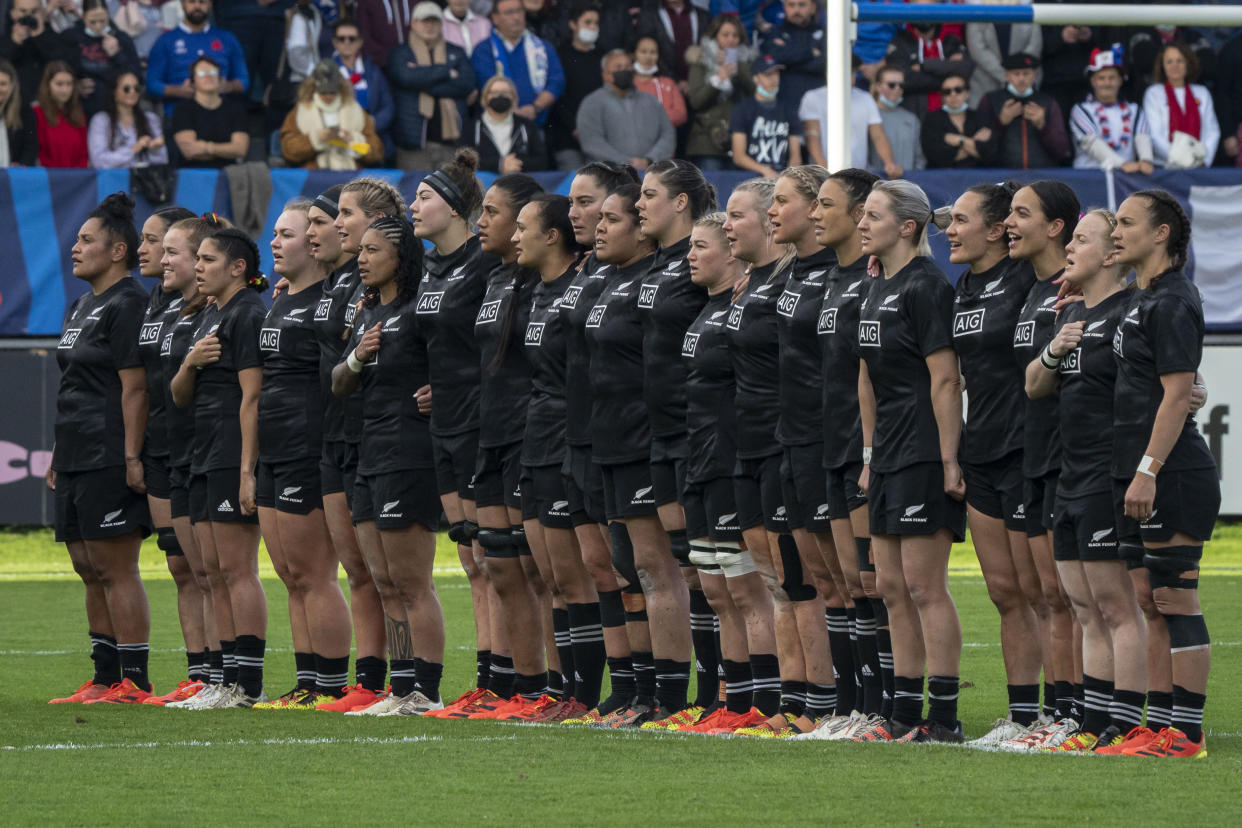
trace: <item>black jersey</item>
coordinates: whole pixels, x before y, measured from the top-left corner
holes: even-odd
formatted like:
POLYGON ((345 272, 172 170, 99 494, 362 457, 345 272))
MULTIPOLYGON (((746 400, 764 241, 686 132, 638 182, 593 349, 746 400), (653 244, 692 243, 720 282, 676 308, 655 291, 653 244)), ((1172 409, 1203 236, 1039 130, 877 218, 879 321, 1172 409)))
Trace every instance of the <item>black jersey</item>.
POLYGON ((427 343, 432 395, 431 429, 434 434, 445 436, 469 432, 479 427, 480 374, 480 350, 473 331, 489 278, 497 264, 497 257, 481 252, 478 238, 474 235, 456 250, 444 256, 433 250, 425 256, 424 271, 419 287, 416 311, 419 316, 419 327, 427 343))
POLYGON ((686 474, 688 483, 699 483, 732 476, 737 462, 735 410, 734 404, 735 386, 732 364, 729 352, 727 324, 731 308, 731 288, 710 297, 698 316, 690 325, 683 338, 682 356, 687 366, 687 427, 689 447, 686 474))
POLYGON ((1078 347, 1062 357, 1059 368, 1059 406, 1062 465, 1056 491, 1059 496, 1069 498, 1111 490, 1110 466, 1112 457, 1113 400, 1117 369, 1112 350, 1112 341, 1119 322, 1124 317, 1129 299, 1129 291, 1121 290, 1089 309, 1082 301, 1071 304, 1059 314, 1056 330, 1071 322, 1085 322, 1083 337, 1078 347))
POLYGON ((1004 257, 996 266, 979 273, 965 272, 956 284, 953 326, 954 347, 958 354, 968 400, 967 414, 958 455, 962 461, 979 464, 994 461, 1022 448, 1024 438, 1025 370, 1015 370, 1015 332, 1023 304, 1035 283, 1034 271, 1029 262, 1004 257))
POLYGON ((727 320, 729 350, 736 386, 735 400, 737 456, 741 459, 752 459, 770 456, 780 451, 776 436, 780 405, 779 370, 779 347, 777 329, 777 303, 783 292, 788 268, 777 270, 774 262, 768 265, 752 269, 745 291, 734 303, 727 320))
POLYGON ((552 281, 539 283, 534 290, 525 331, 522 335, 528 361, 531 366, 531 392, 526 414, 521 459, 523 465, 533 467, 560 464, 564 457, 566 442, 566 388, 568 336, 568 320, 561 312, 564 297, 578 274, 575 267, 552 281))
POLYGON ((597 463, 621 464, 650 459, 651 431, 648 410, 644 395, 643 325, 636 305, 643 279, 651 268, 652 258, 646 257, 625 268, 617 269, 587 316, 584 326, 590 359, 589 374, 592 399, 591 436, 592 456, 597 463))
POLYGON ((139 337, 139 355, 145 370, 148 395, 148 412, 144 445, 144 453, 151 458, 167 458, 169 454, 167 435, 167 408, 165 388, 172 376, 166 376, 160 354, 164 334, 175 322, 183 303, 179 293, 166 293, 159 284, 152 291, 143 319, 139 337))
POLYGON ((242 393, 238 375, 243 370, 262 366, 260 338, 267 309, 257 292, 243 287, 222 308, 212 303, 200 314, 193 338, 194 343, 213 333, 220 339, 221 359, 197 371, 194 393, 194 436, 191 469, 193 474, 200 475, 210 471, 241 467, 241 439, 240 408, 242 393))
POLYGON ((847 266, 836 265, 830 272, 821 307, 817 328, 821 345, 823 418, 824 466, 828 469, 836 469, 848 463, 861 463, 862 436, 858 397, 859 352, 857 336, 860 304, 869 292, 873 281, 866 272, 867 256, 863 256, 847 266))
MULTIPOLYGON (((164 400, 167 442, 169 450, 169 465, 174 468, 187 468, 191 465, 194 435, 194 407, 178 408, 173 401, 171 391, 171 382, 181 367, 193 341, 196 328, 204 309, 200 307, 187 315, 174 314, 165 325, 160 348, 160 354, 165 379, 161 392, 164 400)), ((184 298, 181 303, 184 312, 184 298)))
POLYGON ((119 370, 142 367, 138 341, 149 296, 136 280, 125 277, 99 295, 88 292, 73 302, 66 315, 62 334, 57 347, 57 362, 62 372, 58 388, 53 467, 57 472, 81 472, 125 464, 124 427, 119 370))
MULTIPOLYGON (((1024 395, 1023 412, 1023 474, 1028 478, 1042 477, 1060 468, 1059 419, 1056 394, 1037 400, 1031 400, 1024 395)), ((1014 330, 1013 349, 1019 375, 1024 383, 1026 366, 1037 357, 1052 338, 1057 314, 1055 307, 1059 286, 1053 283, 1060 273, 1048 280, 1034 283, 1027 295, 1014 330)))
POLYGON ((322 438, 325 442, 358 442, 361 422, 361 395, 356 393, 343 400, 331 393, 331 376, 333 368, 341 361, 349 337, 362 287, 355 259, 332 272, 323 284, 322 292, 315 309, 313 326, 319 345, 319 362, 323 415, 322 438))
POLYGON ((688 262, 689 242, 688 238, 660 249, 638 287, 637 303, 643 326, 644 390, 648 408, 652 437, 684 436, 686 428, 686 367, 680 357, 685 332, 701 310, 707 299, 706 291, 691 282, 688 262))
POLYGON ((592 253, 565 291, 560 304, 560 314, 565 324, 567 340, 566 351, 566 416, 565 435, 568 446, 590 446, 592 406, 590 371, 590 357, 587 345, 585 326, 588 316, 603 291, 617 271, 614 265, 599 262, 592 253))
POLYGON ((363 399, 361 441, 359 451, 358 474, 366 476, 434 467, 430 434, 430 418, 418 411, 416 395, 419 388, 428 383, 429 369, 427 348, 420 329, 423 318, 415 312, 419 297, 411 297, 404 301, 395 300, 387 306, 379 304, 357 313, 346 352, 347 356, 355 350, 366 331, 378 323, 382 323, 380 349, 362 366, 358 387, 363 399))
MULTIPOLYGON (((1159 377, 1167 374, 1197 371, 1202 357, 1204 322, 1201 298, 1196 287, 1179 271, 1170 271, 1160 276, 1145 290, 1133 290, 1125 315, 1112 341, 1118 367, 1114 401, 1113 451, 1111 469, 1113 477, 1126 480, 1132 479, 1149 443, 1157 411, 1165 393, 1159 377)), ((1162 468, 1169 471, 1211 468, 1216 464, 1202 437, 1195 428, 1193 415, 1189 415, 1162 468)))
POLYGON ((777 306, 778 312, 780 403, 777 437, 783 446, 809 445, 819 443, 823 437, 821 346, 817 331, 823 296, 829 272, 836 264, 835 252, 825 248, 807 257, 795 259, 790 266, 784 289, 777 306))
POLYGON ((509 445, 520 441, 526 428, 522 413, 526 411, 531 392, 531 370, 523 340, 530 313, 531 298, 539 279, 538 274, 518 267, 516 263, 498 263, 488 278, 484 295, 474 322, 474 331, 481 362, 479 398, 479 446, 487 448, 509 445), (493 367, 498 353, 503 348, 499 367, 493 367))
POLYGON ((939 462, 941 458, 939 431, 931 400, 930 375, 925 358, 936 351, 952 347, 953 289, 943 274, 929 258, 917 257, 890 278, 875 282, 861 306, 858 331, 860 356, 865 360, 877 403, 871 466, 877 472, 891 473, 920 462, 939 462))
POLYGON ((260 348, 263 358, 262 386, 258 406, 260 459, 269 463, 307 457, 319 458, 322 448, 323 399, 319 369, 320 347, 314 322, 315 313, 324 295, 325 282, 321 281, 294 294, 287 291, 276 298, 264 321, 260 336, 260 348))

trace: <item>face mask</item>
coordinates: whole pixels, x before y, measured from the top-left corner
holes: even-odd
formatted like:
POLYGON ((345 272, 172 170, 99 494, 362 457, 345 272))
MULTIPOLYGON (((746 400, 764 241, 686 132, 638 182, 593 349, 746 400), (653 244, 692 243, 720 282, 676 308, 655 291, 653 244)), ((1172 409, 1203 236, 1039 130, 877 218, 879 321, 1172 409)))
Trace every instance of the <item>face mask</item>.
POLYGON ((968 103, 964 103, 957 107, 951 107, 947 105, 942 105, 942 109, 949 114, 960 114, 964 112, 968 109, 968 103))
POLYGON ((636 62, 633 65, 634 72, 640 75, 647 76, 654 76, 657 72, 659 66, 645 67, 636 62))
POLYGON ((599 39, 599 29, 579 28, 576 35, 578 40, 584 44, 589 45, 594 45, 599 39))
POLYGON ((904 96, 899 96, 894 99, 890 99, 883 95, 880 95, 878 99, 880 103, 881 103, 888 108, 893 109, 898 108, 904 99, 904 96))
POLYGON ((1007 83, 1006 88, 1008 92, 1012 97, 1021 98, 1025 98, 1031 96, 1034 91, 1033 87, 1021 92, 1020 92, 1014 87, 1012 83, 1007 83))
POLYGON ((613 72, 613 84, 619 89, 623 91, 629 90, 633 87, 634 79, 632 70, 624 69, 613 72))
POLYGON ((767 100, 773 100, 778 96, 779 88, 769 90, 761 86, 757 86, 756 90, 759 96, 767 100))
POLYGON ((504 114, 510 111, 513 105, 512 100, 505 96, 497 96, 487 100, 487 107, 500 114, 504 114))
POLYGON ((105 27, 101 32, 96 32, 88 27, 84 27, 85 34, 89 37, 98 39, 111 34, 111 27, 105 27))

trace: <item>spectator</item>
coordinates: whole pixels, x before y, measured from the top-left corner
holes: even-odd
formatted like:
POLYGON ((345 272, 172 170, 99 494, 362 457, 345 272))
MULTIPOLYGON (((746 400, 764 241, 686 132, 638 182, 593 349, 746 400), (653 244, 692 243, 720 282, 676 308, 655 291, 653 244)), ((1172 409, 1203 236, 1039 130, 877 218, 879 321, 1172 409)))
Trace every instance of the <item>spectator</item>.
POLYGON ((474 147, 479 155, 479 170, 501 174, 542 171, 548 168, 547 153, 541 131, 533 121, 516 114, 518 91, 512 79, 496 74, 484 86, 481 96, 483 107, 480 117, 466 126, 460 145, 474 147))
POLYGON ((321 58, 320 45, 325 20, 319 7, 310 0, 298 0, 287 13, 287 23, 284 41, 285 49, 285 60, 288 72, 287 80, 298 86, 311 74, 321 58))
POLYGON ((642 92, 655 96, 660 102, 674 127, 678 128, 685 124, 688 118, 685 99, 676 81, 665 75, 660 74, 659 57, 659 49, 655 38, 651 36, 642 36, 636 43, 632 67, 635 74, 635 88, 642 92))
MULTIPOLYGON (((1091 52, 1097 48, 1109 48, 1112 41, 1105 32, 1097 27, 1083 26, 1042 26, 1042 77, 1040 81, 1040 90, 1055 100, 1062 113, 1067 113, 1091 91, 1083 73, 1089 61, 1091 52)), ((1143 89, 1140 85, 1134 97, 1143 89)))
POLYGON ((921 21, 908 25, 897 33, 890 44, 887 59, 888 64, 902 69, 905 75, 904 105, 920 118, 928 112, 938 109, 941 105, 939 90, 942 81, 949 72, 972 74, 975 66, 967 53, 964 41, 947 25, 921 21))
POLYGON ((750 67, 755 86, 754 96, 741 101, 733 107, 730 121, 732 157, 734 165, 740 169, 753 172, 766 178, 774 178, 787 167, 800 165, 802 161, 801 138, 802 130, 796 110, 777 100, 781 83, 781 68, 770 55, 754 59, 750 67))
POLYGON ((4 122, 4 129, 0 134, 0 168, 35 166, 38 160, 38 141, 34 115, 23 103, 17 70, 6 60, 0 59, 0 117, 4 122))
POLYGON ((470 9, 469 0, 449 0, 443 12, 443 36, 446 41, 459 47, 469 56, 477 45, 487 39, 491 32, 491 24, 487 16, 477 14, 470 9))
POLYGON ((390 56, 389 71, 398 105, 394 132, 398 167, 408 170, 435 170, 451 161, 455 147, 462 134, 466 113, 466 98, 474 92, 475 80, 473 68, 466 51, 443 38, 444 26, 438 10, 432 3, 421 3, 414 10, 407 43, 397 47, 390 56))
POLYGON ((675 150, 676 139, 675 132, 662 106, 651 96, 635 90, 629 54, 621 50, 612 50, 601 62, 603 87, 586 96, 578 112, 577 123, 580 143, 587 159, 630 164, 640 171, 644 170, 653 162, 671 157, 675 150))
POLYGON ((176 20, 169 21, 165 14, 167 4, 166 0, 110 0, 109 7, 114 15, 113 20, 116 27, 130 36, 140 59, 146 61, 154 43, 176 20))
POLYGON ((1151 84, 1156 83, 1153 68, 1167 45, 1173 43, 1184 44, 1194 54, 1199 66, 1198 80, 1211 87, 1217 79, 1217 52, 1209 40, 1200 30, 1172 25, 1159 25, 1128 30, 1129 37, 1126 46, 1130 60, 1132 78, 1130 85, 1135 98, 1151 84))
POLYGON ((1085 100, 1075 105, 1070 114, 1070 127, 1075 149, 1073 167, 1084 169, 1120 169, 1127 173, 1151 174, 1153 170, 1153 151, 1150 130, 1145 116, 1137 104, 1130 103, 1120 96, 1123 81, 1121 47, 1117 43, 1113 49, 1093 51, 1087 71, 1092 90, 1085 100))
POLYGON ((856 27, 856 36, 853 47, 853 55, 860 60, 859 72, 869 84, 873 80, 880 67, 884 65, 888 47, 899 28, 896 24, 885 22, 857 22, 856 27))
POLYGON ((941 108, 926 114, 922 121, 920 142, 929 168, 970 168, 992 166, 997 144, 989 122, 978 111, 969 107, 970 84, 965 74, 949 73, 943 80, 940 88, 941 108))
POLYGON ((1034 88, 1040 60, 1032 55, 1020 54, 1007 57, 1004 62, 1007 87, 984 95, 979 111, 986 120, 998 143, 996 160, 999 166, 1027 169, 1057 166, 1069 157, 1070 150, 1064 117, 1057 102, 1048 94, 1034 88))
POLYGON ((565 89, 566 81, 558 56, 550 44, 527 31, 522 0, 496 0, 491 17, 493 30, 488 39, 476 46, 472 56, 477 82, 481 88, 493 75, 502 74, 511 79, 518 91, 519 101, 515 114, 543 125, 547 121, 548 111, 565 89))
POLYGON ((338 65, 329 59, 317 64, 311 76, 299 87, 298 104, 286 117, 281 129, 281 150, 287 162, 309 169, 358 170, 360 166, 378 164, 384 157, 385 149, 372 118, 355 99, 353 88, 348 79, 341 76, 338 65))
POLYGON ((141 72, 141 65, 133 43, 128 35, 113 26, 109 16, 106 0, 84 0, 82 18, 60 36, 65 48, 65 57, 75 68, 79 90, 85 114, 89 118, 103 108, 107 92, 105 88, 108 80, 124 69, 141 72))
POLYGON ((1215 114, 1211 95, 1205 87, 1195 82, 1199 74, 1196 54, 1184 43, 1170 42, 1160 51, 1153 72, 1154 83, 1145 91, 1143 109, 1150 126, 1155 162, 1162 167, 1182 169, 1210 165, 1215 157, 1220 139, 1220 127, 1215 114))
POLYGON ((38 158, 41 166, 51 168, 86 168, 89 162, 86 124, 77 89, 73 72, 68 63, 55 59, 47 64, 37 94, 37 101, 33 106, 38 138, 38 158))
POLYGON ((249 134, 244 128, 245 110, 240 102, 222 97, 221 90, 227 84, 222 79, 221 66, 213 56, 205 54, 195 59, 190 66, 192 98, 179 105, 173 114, 171 132, 178 151, 183 158, 182 166, 221 168, 244 157, 249 150, 249 134))
POLYGON ((1040 55, 1043 47, 1041 26, 1030 23, 971 23, 966 24, 965 30, 968 53, 975 67, 970 79, 971 94, 970 105, 976 108, 986 93, 1002 88, 1005 84, 1004 71, 1002 65, 1004 58, 1017 53, 1040 55))
POLYGON ((878 106, 883 132, 890 146, 892 165, 884 161, 879 155, 873 141, 868 158, 868 167, 874 169, 883 168, 889 178, 900 178, 904 171, 923 169, 925 164, 920 142, 920 121, 912 112, 902 107, 904 95, 904 72, 898 67, 883 67, 877 74, 871 93, 878 106))
POLYGON ((627 47, 635 33, 639 31, 642 25, 644 0, 611 0, 600 4, 600 34, 596 45, 601 55, 618 48, 623 49, 627 47))
MULTIPOLYGON (((365 55, 365 39, 358 24, 348 18, 340 18, 333 28, 333 59, 336 63, 342 76, 352 84, 355 101, 373 117, 376 131, 387 146, 391 143, 391 131, 395 113, 393 98, 384 72, 377 63, 365 55)), ((434 3, 419 3, 425 16, 427 6, 434 6, 434 3)), ((434 11, 438 18, 440 9, 436 7, 434 11)))
MULTIPOLYGON (((870 145, 889 170, 891 163, 895 169, 891 148, 883 129, 881 117, 875 100, 866 92, 856 87, 851 87, 850 94, 851 141, 849 166, 861 169, 867 168, 870 145)), ((809 155, 814 163, 827 167, 827 86, 822 86, 806 93, 803 97, 799 110, 809 155)), ((855 71, 860 67, 860 59, 855 55, 853 61, 855 71)))
POLYGON ((90 164, 95 169, 121 169, 150 164, 167 164, 169 159, 159 117, 138 107, 143 92, 137 71, 121 70, 105 89, 105 102, 103 110, 91 116, 87 135, 90 164))
MULTIPOLYGON (((688 80, 689 68, 685 59, 686 50, 698 43, 708 29, 710 17, 706 11, 696 8, 686 0, 650 0, 640 17, 636 32, 638 36, 652 36, 657 42, 662 63, 669 68, 684 93, 688 91, 688 80)), ((616 5, 624 6, 623 2, 616 5)))
POLYGON ((261 102, 268 87, 276 79, 280 53, 273 45, 283 40, 285 29, 285 10, 292 4, 289 0, 214 0, 214 14, 217 25, 234 36, 240 45, 250 81, 248 90, 250 103, 257 104, 261 102))
POLYGON ((559 27, 559 13, 555 6, 555 0, 523 0, 523 6, 525 14, 527 30, 555 48, 559 47, 562 41, 562 34, 559 27))
POLYGON ((771 55, 777 63, 785 67, 780 100, 793 106, 799 106, 808 91, 824 85, 825 67, 823 36, 824 31, 817 21, 817 0, 784 0, 783 6, 785 17, 784 23, 772 27, 761 40, 760 53, 771 55))
POLYGON ((574 170, 586 163, 576 133, 576 114, 583 99, 602 85, 600 66, 601 53, 598 43, 600 35, 600 8, 597 2, 581 2, 571 8, 568 15, 568 25, 572 35, 569 43, 557 50, 566 79, 566 88, 553 107, 548 121, 548 143, 557 168, 563 170, 574 170))
POLYGON ((1223 46, 1218 56, 1218 77, 1214 97, 1216 102, 1218 118, 1223 133, 1226 137, 1222 143, 1222 152, 1226 160, 1232 159, 1242 167, 1242 155, 1239 151, 1239 129, 1242 125, 1242 33, 1227 41, 1223 46))
POLYGON ((18 74, 22 100, 33 102, 36 98, 44 69, 47 63, 60 57, 61 45, 57 36, 46 24, 46 13, 41 0, 11 0, 9 32, 0 39, 0 58, 7 60, 14 66, 18 74))
POLYGON ((355 11, 357 25, 362 35, 362 48, 365 55, 382 69, 387 70, 387 62, 393 49, 405 40, 409 27, 412 9, 417 0, 356 0, 355 11))
POLYGON ((231 33, 211 26, 208 22, 212 0, 180 0, 184 18, 177 28, 163 34, 152 47, 147 65, 147 90, 151 97, 165 100, 164 116, 169 119, 180 101, 196 97, 196 79, 191 77, 191 68, 200 56, 210 56, 219 74, 215 95, 225 95, 245 92, 249 85, 249 76, 241 46, 231 33))
POLYGON ((688 157, 704 171, 728 169, 731 146, 730 122, 732 110, 736 103, 754 94, 754 83, 749 71, 753 53, 747 42, 744 29, 736 16, 720 15, 713 20, 701 44, 687 51, 687 60, 691 63, 689 101, 693 116, 686 147, 688 157))
POLYGON ((81 20, 81 11, 79 7, 79 0, 47 0, 46 8, 47 14, 47 24, 56 34, 62 34, 81 20))

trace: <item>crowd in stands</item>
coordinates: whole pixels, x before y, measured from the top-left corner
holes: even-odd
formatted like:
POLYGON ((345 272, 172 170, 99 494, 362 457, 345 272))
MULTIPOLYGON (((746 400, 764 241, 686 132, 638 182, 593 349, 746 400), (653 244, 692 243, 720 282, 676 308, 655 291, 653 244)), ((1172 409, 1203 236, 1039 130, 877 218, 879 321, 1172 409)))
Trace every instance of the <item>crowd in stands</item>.
MULTIPOLYGON (((814 0, 88 0, 0 0, 4 23, 0 43, 0 166, 123 168, 150 165, 223 167, 246 159, 280 165, 349 170, 374 166, 434 170, 462 145, 478 149, 482 170, 503 173, 574 169, 591 160, 632 163, 639 170, 668 157, 688 158, 705 170, 736 169, 773 177, 790 165, 825 162, 827 140, 823 8, 814 0)), ((893 177, 921 168, 1112 168, 1146 174, 1158 167, 1242 166, 1242 35, 1236 30, 1154 26, 1041 26, 1033 24, 862 23, 854 47, 855 84, 851 100, 851 163, 893 177)))

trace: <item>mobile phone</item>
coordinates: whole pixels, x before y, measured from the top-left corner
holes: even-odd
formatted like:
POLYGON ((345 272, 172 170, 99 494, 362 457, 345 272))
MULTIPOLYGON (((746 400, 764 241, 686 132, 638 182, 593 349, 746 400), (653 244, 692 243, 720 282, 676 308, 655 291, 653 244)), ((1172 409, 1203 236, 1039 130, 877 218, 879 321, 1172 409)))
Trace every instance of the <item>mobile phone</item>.
POLYGON ((738 58, 738 47, 729 47, 724 50, 724 62, 736 65, 738 58))

